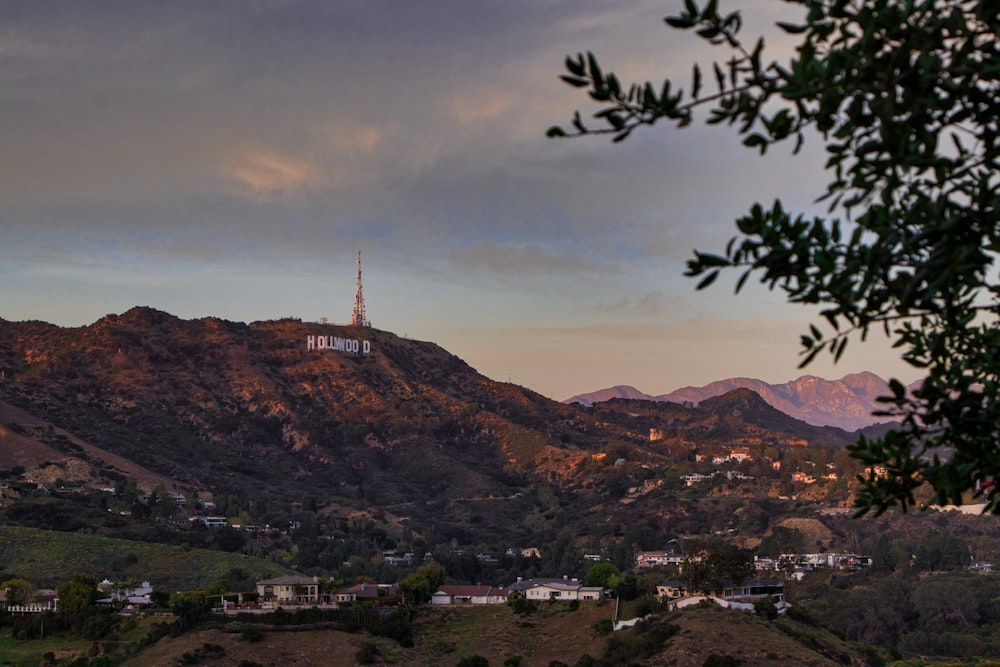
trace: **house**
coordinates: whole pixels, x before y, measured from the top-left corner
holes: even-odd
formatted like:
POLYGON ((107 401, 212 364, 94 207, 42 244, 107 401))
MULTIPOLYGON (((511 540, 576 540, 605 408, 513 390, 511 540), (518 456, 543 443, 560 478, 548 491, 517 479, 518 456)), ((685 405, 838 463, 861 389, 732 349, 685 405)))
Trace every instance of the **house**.
POLYGON ((504 604, 507 600, 507 590, 502 587, 497 587, 482 585, 443 585, 432 595, 431 604, 436 605, 459 604, 504 604))
POLYGON ((723 587, 721 597, 728 601, 750 602, 761 599, 768 598, 775 602, 784 602, 784 585, 780 580, 760 579, 749 579, 739 584, 726 583, 723 587))
POLYGON ((657 598, 660 600, 670 600, 687 596, 687 588, 682 582, 670 580, 657 585, 657 598))
POLYGON ((511 594, 518 594, 529 600, 542 601, 570 601, 574 600, 583 601, 598 600, 603 599, 604 589, 600 587, 586 587, 579 580, 564 577, 560 579, 533 579, 525 581, 520 580, 509 587, 511 594))
POLYGON ((204 517, 198 517, 197 520, 201 522, 205 527, 212 528, 220 528, 228 526, 228 521, 225 517, 211 516, 206 516, 204 517))
POLYGON ((684 555, 667 551, 648 551, 637 554, 636 563, 636 567, 658 567, 662 566, 675 567, 679 567, 683 565, 685 559, 684 555))
POLYGON ((45 589, 41 589, 34 592, 31 601, 24 605, 11 604, 7 599, 7 590, 0 590, 0 609, 5 609, 9 613, 14 614, 37 613, 56 612, 58 607, 58 595, 55 590, 45 589))
MULTIPOLYGON (((757 579, 748 579, 740 584, 724 583, 720 589, 716 591, 721 599, 732 602, 752 602, 760 599, 769 598, 776 602, 784 602, 784 585, 780 580, 757 579)), ((683 583, 678 581, 665 581, 657 586, 657 596, 659 600, 673 601, 693 595, 708 595, 710 591, 704 591, 696 593, 689 591, 683 583)))
POLYGON ((396 585, 390 584, 358 583, 346 589, 335 592, 335 601, 338 603, 344 602, 375 601, 378 597, 394 596, 398 593, 396 585))
POLYGON ((730 459, 741 463, 745 461, 751 461, 752 459, 749 447, 737 447, 731 449, 729 456, 730 459))
POLYGON ((292 604, 317 604, 319 600, 319 586, 317 577, 294 576, 294 575, 259 581, 255 584, 259 601, 263 603, 292 604))
POLYGON ((706 479, 709 479, 710 476, 703 475, 698 473, 692 473, 694 474, 684 475, 680 478, 685 482, 686 486, 690 487, 706 479))
POLYGON ((96 600, 97 605, 108 606, 117 606, 123 604, 134 606, 147 606, 151 604, 150 595, 153 589, 149 581, 143 581, 141 585, 129 588, 121 585, 117 585, 106 578, 97 585, 99 591, 106 593, 107 597, 96 600))

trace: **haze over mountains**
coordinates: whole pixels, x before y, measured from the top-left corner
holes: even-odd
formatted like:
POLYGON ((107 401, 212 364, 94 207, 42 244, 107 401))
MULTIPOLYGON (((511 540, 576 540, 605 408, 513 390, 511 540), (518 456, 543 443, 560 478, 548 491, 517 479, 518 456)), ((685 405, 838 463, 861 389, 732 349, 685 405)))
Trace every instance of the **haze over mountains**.
POLYGON ((750 389, 779 411, 815 426, 834 426, 851 432, 871 425, 893 421, 888 417, 872 415, 885 407, 876 400, 891 393, 885 380, 870 372, 848 374, 837 380, 829 380, 808 374, 782 384, 770 384, 758 379, 740 377, 721 380, 699 387, 688 386, 660 395, 646 394, 633 387, 622 385, 574 396, 563 402, 568 403, 579 403, 585 406, 615 398, 699 404, 706 399, 722 395, 737 389, 750 389))

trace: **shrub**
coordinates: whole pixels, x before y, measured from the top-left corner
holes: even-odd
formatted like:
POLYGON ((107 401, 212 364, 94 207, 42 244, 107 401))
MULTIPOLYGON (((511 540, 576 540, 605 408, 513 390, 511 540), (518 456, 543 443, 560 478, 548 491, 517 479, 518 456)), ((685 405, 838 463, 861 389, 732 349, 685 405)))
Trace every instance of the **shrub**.
POLYGON ((614 625, 611 619, 603 618, 594 623, 593 627, 599 634, 604 635, 611 633, 614 629, 614 625))
POLYGON ((263 640, 265 636, 261 630, 251 627, 245 627, 240 633, 240 640, 248 642, 258 642, 263 640))
POLYGON ((372 664, 376 662, 380 654, 380 653, 376 645, 370 642, 363 642, 360 646, 355 656, 356 662, 360 664, 372 664))
POLYGON ((742 663, 742 661, 732 656, 716 654, 712 654, 703 662, 703 667, 739 667, 742 663))
POLYGON ((777 608, 773 601, 768 598, 764 598, 754 602, 754 608, 757 615, 764 617, 769 620, 773 620, 777 618, 778 614, 777 608))
POLYGON ((477 654, 464 657, 456 664, 456 667, 489 667, 489 663, 486 658, 477 654))

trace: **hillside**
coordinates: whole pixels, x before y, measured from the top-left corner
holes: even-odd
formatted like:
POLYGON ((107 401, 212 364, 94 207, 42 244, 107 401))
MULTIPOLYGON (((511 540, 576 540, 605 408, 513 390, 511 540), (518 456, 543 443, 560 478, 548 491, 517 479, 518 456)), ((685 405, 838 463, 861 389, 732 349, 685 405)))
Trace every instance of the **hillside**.
MULTIPOLYGON (((678 480, 698 458, 726 454, 735 445, 750 447, 755 461, 809 445, 840 449, 853 438, 839 429, 816 427, 782 414, 745 389, 689 408, 675 403, 613 399, 588 408, 562 404, 515 385, 492 381, 434 343, 404 339, 384 331, 287 320, 239 323, 215 319, 185 320, 148 308, 136 308, 80 328, 62 328, 39 322, 0 322, 0 469, 13 478, 53 487, 85 487, 117 491, 115 509, 141 510, 118 499, 158 490, 204 501, 226 498, 230 516, 264 524, 290 520, 278 507, 309 507, 310 534, 356 529, 358 520, 370 520, 397 537, 420 535, 429 543, 527 544, 553 541, 563 532, 580 537, 597 529, 611 540, 620 528, 642 521, 665 529, 707 520, 713 529, 727 528, 737 515, 714 516, 703 493, 676 493, 678 480), (356 340, 358 352, 321 348, 340 339, 342 348, 356 340)), ((762 480, 739 487, 714 485, 712 494, 766 499, 797 492, 790 485, 762 480)), ((811 496, 841 505, 849 500, 847 486, 811 489, 811 496)), ((80 517, 47 527, 72 530, 90 520, 80 517)), ((108 535, 132 537, 129 525, 102 528, 108 535)), ((147 531, 142 539, 161 539, 147 531)))
POLYGON ((561 605, 522 618, 505 605, 496 607, 426 608, 419 612, 414 625, 414 648, 402 648, 390 640, 332 630, 296 632, 266 631, 262 641, 242 642, 239 634, 207 629, 172 639, 164 638, 125 665, 174 664, 186 653, 194 655, 207 644, 221 647, 221 654, 211 664, 237 666, 245 659, 264 665, 292 665, 303 667, 333 664, 352 665, 363 643, 373 643, 387 663, 411 667, 455 664, 464 657, 482 655, 494 666, 520 655, 520 667, 548 667, 555 661, 575 665, 584 655, 611 660, 610 664, 702 666, 712 654, 737 658, 742 666, 870 664, 868 658, 879 653, 843 641, 827 631, 783 617, 770 622, 760 617, 711 606, 693 608, 666 616, 651 626, 662 631, 625 630, 604 636, 594 630, 595 622, 612 617, 614 606, 582 605, 574 612, 561 605))
POLYGON ((169 592, 202 588, 218 580, 236 575, 251 583, 255 580, 289 574, 288 570, 266 560, 238 554, 108 538, 92 535, 41 530, 14 526, 0 526, 0 560, 5 572, 14 572, 41 588, 58 586, 74 573, 90 574, 99 581, 105 578, 115 581, 152 581, 157 589, 169 592))

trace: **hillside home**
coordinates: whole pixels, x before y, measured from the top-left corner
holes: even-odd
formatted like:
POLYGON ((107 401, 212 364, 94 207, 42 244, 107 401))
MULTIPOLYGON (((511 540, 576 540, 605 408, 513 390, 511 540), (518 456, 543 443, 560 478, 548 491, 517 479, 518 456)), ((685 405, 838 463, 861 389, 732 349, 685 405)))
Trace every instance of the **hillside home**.
POLYGON ((872 557, 857 554, 838 552, 825 552, 823 553, 789 554, 782 554, 781 558, 789 560, 796 565, 811 569, 818 567, 852 569, 870 566, 872 557))
POLYGON ((729 601, 750 602, 761 599, 768 598, 775 602, 784 602, 784 585, 780 580, 760 579, 749 579, 740 584, 726 584, 723 588, 721 597, 729 601))
POLYGON ((381 597, 393 596, 397 594, 397 587, 393 584, 384 584, 358 583, 346 589, 335 592, 335 601, 339 603, 344 602, 374 601, 381 597))
MULTIPOLYGON (((784 598, 784 584, 779 580, 749 579, 740 584, 725 583, 719 591, 703 591, 696 594, 720 593, 719 597, 727 601, 740 602, 750 602, 768 597, 775 602, 782 602, 784 598)), ((662 601, 670 601, 680 599, 692 595, 683 583, 678 581, 665 581, 657 586, 657 598, 662 601)))
POLYGON ((256 582, 256 588, 259 601, 263 603, 292 604, 317 604, 319 600, 318 581, 316 577, 293 576, 285 576, 256 582))
POLYGON ((520 580, 509 587, 511 594, 517 593, 530 600, 541 601, 551 600, 556 601, 570 601, 575 600, 586 601, 599 600, 603 598, 604 590, 599 587, 586 587, 578 580, 565 577, 561 579, 533 579, 525 581, 520 580))
POLYGON ((739 447, 731 449, 729 456, 730 459, 741 463, 745 461, 751 461, 750 449, 747 447, 739 447))
POLYGON ((685 485, 689 487, 699 483, 711 477, 697 473, 692 474, 680 476, 685 483, 685 485))
POLYGON ((133 587, 117 585, 106 578, 97 585, 98 590, 108 595, 96 601, 97 605, 110 606, 125 604, 136 606, 146 606, 151 604, 150 595, 153 589, 149 581, 143 581, 141 585, 133 587))
POLYGON ((205 527, 212 528, 220 528, 228 526, 228 521, 225 517, 211 516, 206 516, 204 517, 197 517, 196 520, 200 521, 205 527))
POLYGON ((31 601, 24 605, 10 604, 7 598, 7 590, 0 590, 0 609, 4 609, 9 613, 16 614, 56 612, 58 607, 58 596, 57 591, 48 589, 41 589, 34 592, 31 601))
POLYGON ((436 605, 465 604, 504 604, 507 600, 507 590, 503 588, 483 585, 443 585, 432 595, 431 604, 436 605))
POLYGON ((670 580, 657 585, 657 598, 660 600, 672 600, 687 596, 687 588, 682 582, 670 580))
POLYGON ((649 551, 645 552, 640 552, 636 557, 636 567, 679 567, 683 565, 685 559, 684 555, 667 551, 649 551))

